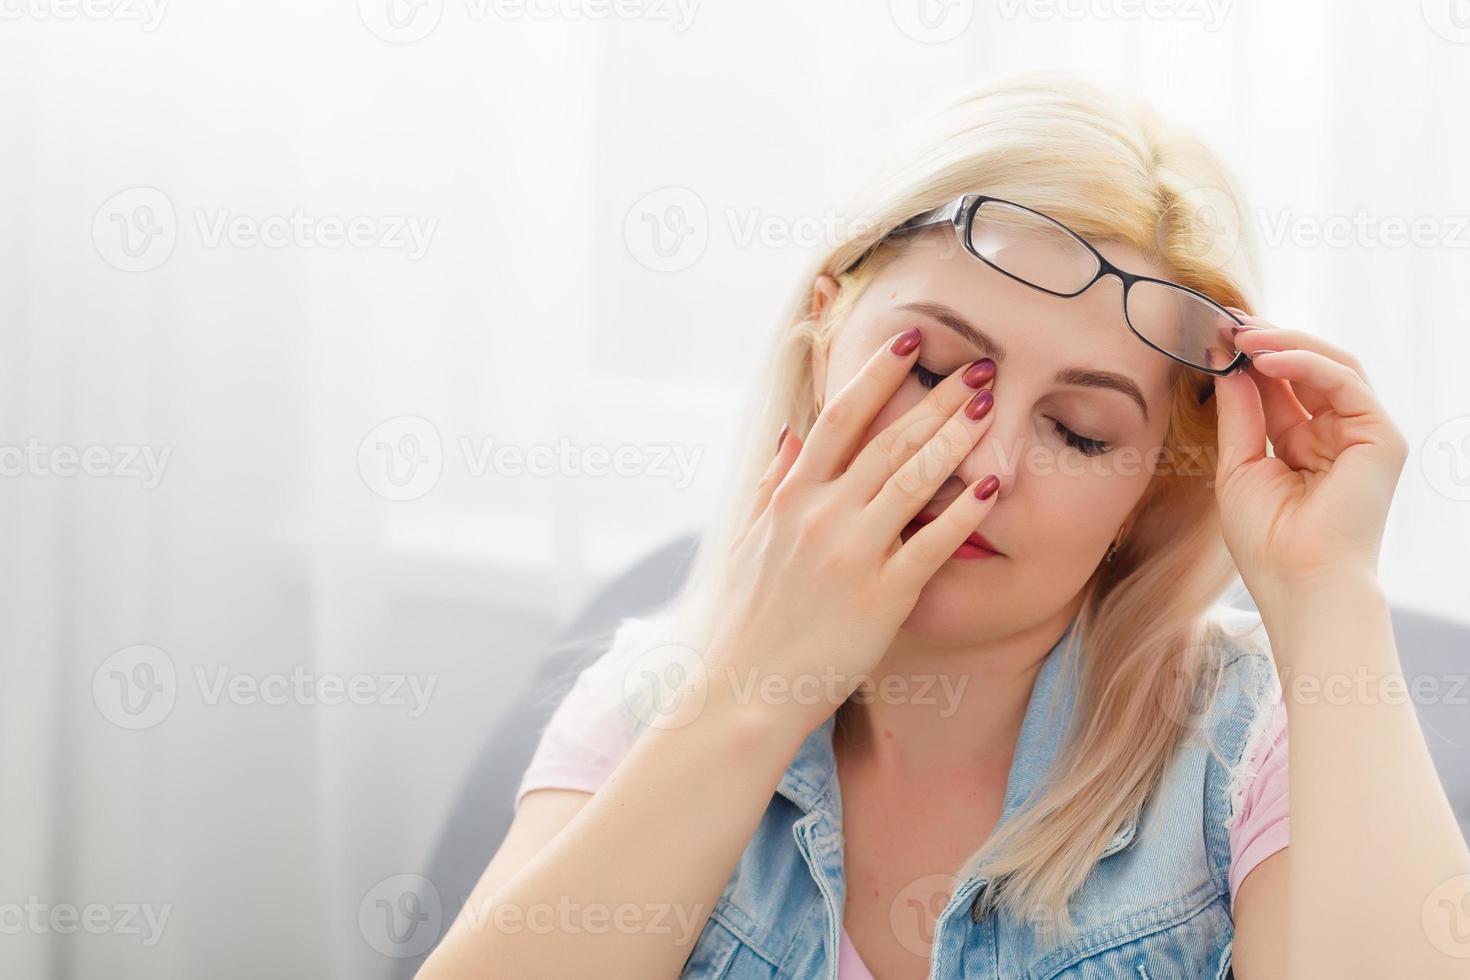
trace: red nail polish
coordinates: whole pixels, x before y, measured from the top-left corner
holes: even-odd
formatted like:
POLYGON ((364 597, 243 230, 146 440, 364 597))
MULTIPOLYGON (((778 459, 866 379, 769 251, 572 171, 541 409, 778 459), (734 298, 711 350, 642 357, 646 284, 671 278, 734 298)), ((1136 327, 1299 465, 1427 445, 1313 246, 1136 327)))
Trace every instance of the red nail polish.
POLYGON ((913 351, 919 345, 922 335, 918 327, 914 327, 899 335, 890 347, 893 354, 900 356, 905 356, 913 351))
POLYGON ((998 490, 1000 483, 999 478, 993 474, 988 476, 978 484, 975 490, 975 495, 980 501, 988 500, 998 490))
POLYGON ((790 430, 789 428, 789 424, 783 424, 778 437, 775 455, 779 455, 785 439, 790 430))
POLYGON ((981 420, 990 410, 993 404, 993 395, 989 389, 982 389, 973 396, 966 406, 964 411, 967 417, 976 421, 981 420))
POLYGON ((996 370, 996 363, 991 358, 984 358, 973 363, 966 371, 963 376, 964 383, 971 388, 979 388, 995 376, 996 370))

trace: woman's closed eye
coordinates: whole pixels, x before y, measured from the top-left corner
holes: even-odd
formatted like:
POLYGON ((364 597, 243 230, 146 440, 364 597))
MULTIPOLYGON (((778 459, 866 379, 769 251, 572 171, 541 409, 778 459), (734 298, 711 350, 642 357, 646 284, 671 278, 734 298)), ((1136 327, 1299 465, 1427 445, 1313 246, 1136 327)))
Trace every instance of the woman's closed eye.
MULTIPOLYGON (((1050 419, 1057 434, 1063 438, 1067 445, 1086 456, 1095 456, 1107 452, 1110 448, 1105 441, 1083 436, 1074 432, 1055 419, 1050 419)), ((932 389, 947 377, 947 374, 936 372, 925 367, 917 361, 910 370, 924 389, 932 389)))
POLYGON ((1095 456, 1109 451, 1109 446, 1104 441, 1082 436, 1070 430, 1055 419, 1051 419, 1056 432, 1061 435, 1068 445, 1087 456, 1095 456))
POLYGON ((917 359, 911 370, 924 389, 932 389, 940 383, 947 375, 935 372, 924 367, 917 359))

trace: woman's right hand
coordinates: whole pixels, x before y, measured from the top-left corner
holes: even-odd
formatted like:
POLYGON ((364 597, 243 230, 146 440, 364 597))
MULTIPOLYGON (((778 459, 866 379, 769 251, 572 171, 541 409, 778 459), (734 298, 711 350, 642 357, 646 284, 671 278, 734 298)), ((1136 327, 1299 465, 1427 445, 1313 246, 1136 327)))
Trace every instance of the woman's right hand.
POLYGON ((989 475, 959 494, 938 516, 903 542, 900 534, 990 428, 992 360, 974 362, 943 380, 918 404, 862 446, 860 440, 911 370, 922 336, 916 327, 888 341, 824 408, 805 442, 787 432, 757 489, 752 510, 731 542, 724 602, 705 662, 708 680, 719 689, 758 700, 784 703, 773 712, 800 721, 808 732, 838 708, 879 663, 928 580, 979 525, 994 505, 999 478, 989 475))
POLYGON ((674 976, 680 972, 757 828, 800 742, 839 706, 847 693, 782 699, 770 679, 796 684, 833 674, 854 684, 881 659, 925 583, 994 505, 968 490, 906 543, 899 535, 991 424, 965 417, 963 407, 974 393, 958 373, 937 385, 921 403, 862 447, 861 440, 913 364, 917 330, 895 355, 886 344, 823 411, 805 444, 788 435, 761 482, 751 512, 730 543, 731 588, 726 588, 712 646, 702 653, 672 643, 650 648, 624 674, 625 696, 641 717, 652 695, 656 715, 641 718, 652 730, 635 740, 600 788, 583 803, 535 792, 526 798, 509 836, 465 905, 467 910, 549 908, 572 898, 580 909, 656 907, 677 910, 686 939, 671 939, 668 929, 484 929, 462 914, 426 964, 421 976, 674 976), (739 686, 755 695, 748 707, 728 695, 739 686))

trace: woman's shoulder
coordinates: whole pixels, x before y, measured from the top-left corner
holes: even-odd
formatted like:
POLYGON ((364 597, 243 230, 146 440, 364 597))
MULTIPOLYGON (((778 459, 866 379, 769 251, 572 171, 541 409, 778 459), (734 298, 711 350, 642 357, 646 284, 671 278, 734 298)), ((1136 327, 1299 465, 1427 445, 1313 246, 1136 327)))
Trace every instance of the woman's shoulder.
POLYGON ((557 689, 566 691, 547 720, 515 796, 516 806, 531 789, 550 787, 596 791, 629 750, 639 734, 635 694, 646 670, 658 670, 649 663, 649 653, 656 654, 666 632, 666 620, 658 614, 626 616, 592 636, 575 637, 567 641, 577 647, 595 643, 603 651, 580 668, 575 664, 565 669, 576 673, 568 689, 564 679, 557 689))
POLYGON ((1277 681, 1274 659, 1265 626, 1258 611, 1221 603, 1211 608, 1206 616, 1202 637, 1208 654, 1207 661, 1221 671, 1231 683, 1243 686, 1259 700, 1274 694, 1277 681))
POLYGON ((669 613, 656 611, 642 614, 622 616, 603 634, 607 639, 604 650, 582 670, 582 674, 605 672, 636 657, 658 643, 658 638, 666 632, 669 613))
POLYGON ((1258 611, 1220 604, 1209 611, 1202 634, 1204 647, 1203 668, 1214 673, 1209 724, 1212 744, 1234 768, 1257 742, 1274 717, 1281 698, 1281 685, 1267 632, 1258 611))
POLYGON ((1207 846, 1222 894, 1231 898, 1244 875, 1257 861, 1269 855, 1264 842, 1247 849, 1251 841, 1267 841, 1257 825, 1276 810, 1255 798, 1275 784, 1257 780, 1263 769, 1274 774, 1284 758, 1284 744, 1273 753, 1268 748, 1285 739, 1285 716, 1281 699, 1281 688, 1267 633, 1258 610, 1221 604, 1211 608, 1200 633, 1206 652, 1205 664, 1219 668, 1207 718, 1196 733, 1205 749, 1204 794, 1207 846), (1245 812, 1253 808, 1257 811, 1255 819, 1245 812))
POLYGON ((561 700, 554 721, 562 722, 588 711, 602 718, 614 713, 619 706, 627 707, 626 693, 637 684, 640 672, 659 669, 652 661, 658 658, 667 641, 669 618, 667 612, 653 612, 623 616, 597 637, 580 641, 601 647, 603 651, 580 667, 574 665, 568 669, 576 672, 570 688, 561 700))

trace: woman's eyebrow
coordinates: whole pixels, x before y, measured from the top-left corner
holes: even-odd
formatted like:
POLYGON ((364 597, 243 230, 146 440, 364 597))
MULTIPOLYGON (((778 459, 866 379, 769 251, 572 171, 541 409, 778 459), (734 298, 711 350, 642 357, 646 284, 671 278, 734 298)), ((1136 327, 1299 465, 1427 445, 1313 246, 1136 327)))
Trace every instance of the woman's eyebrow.
MULTIPOLYGON (((900 305, 896 309, 923 314, 946 326, 980 351, 982 356, 991 358, 998 366, 1005 361, 1006 352, 1003 346, 968 321, 954 309, 943 304, 931 302, 912 302, 900 305)), ((1071 367, 1059 370, 1054 377, 1056 383, 1117 391, 1133 400, 1138 406, 1147 422, 1150 408, 1140 386, 1126 375, 1092 368, 1071 367)))
POLYGON ((1130 398, 1138 405, 1146 422, 1149 416, 1148 406, 1140 387, 1125 375, 1093 369, 1069 368, 1057 372, 1055 379, 1058 383, 1118 391, 1130 398))
POLYGON ((897 306, 899 310, 916 312, 927 316, 943 324, 981 351, 981 356, 990 358, 1000 365, 1004 363, 1007 354, 1003 346, 971 324, 954 309, 943 304, 931 302, 912 302, 897 306))

